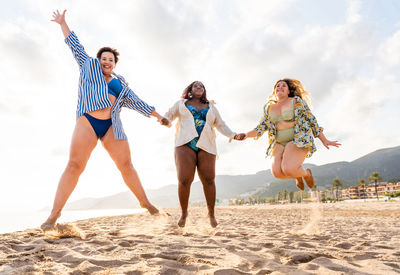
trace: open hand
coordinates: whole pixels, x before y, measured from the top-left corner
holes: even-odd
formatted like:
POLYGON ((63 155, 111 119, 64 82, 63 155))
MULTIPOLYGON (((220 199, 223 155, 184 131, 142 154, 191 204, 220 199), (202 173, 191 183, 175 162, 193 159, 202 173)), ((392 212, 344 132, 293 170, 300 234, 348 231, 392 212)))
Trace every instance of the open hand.
POLYGON ((325 139, 327 140, 325 140, 322 142, 325 147, 329 150, 329 146, 332 146, 337 147, 341 146, 340 142, 339 144, 338 141, 332 141, 325 139))
POLYGON ((55 12, 53 12, 53 19, 51 21, 55 22, 61 25, 61 24, 65 22, 65 15, 66 11, 65 9, 61 15, 58 10, 55 12))
POLYGON ((246 134, 244 133, 239 133, 241 134, 236 134, 234 137, 235 140, 245 140, 246 138, 246 134))

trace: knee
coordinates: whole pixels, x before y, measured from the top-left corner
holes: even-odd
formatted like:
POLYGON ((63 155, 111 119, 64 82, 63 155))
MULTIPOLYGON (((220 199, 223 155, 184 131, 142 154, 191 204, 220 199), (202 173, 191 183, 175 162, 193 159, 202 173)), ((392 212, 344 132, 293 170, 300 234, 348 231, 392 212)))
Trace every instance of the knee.
POLYGON ((273 167, 271 173, 272 171, 272 175, 276 178, 284 178, 285 176, 285 175, 280 168, 273 167))
POLYGON ((120 170, 121 173, 125 173, 133 171, 135 171, 135 170, 131 161, 129 160, 127 160, 122 162, 117 165, 119 170, 120 170))
POLYGON ((76 174, 80 175, 83 171, 85 168, 85 164, 81 162, 73 160, 69 160, 67 165, 66 170, 67 173, 76 174))
POLYGON ((296 174, 296 170, 297 170, 294 166, 288 165, 283 165, 282 168, 283 173, 287 176, 292 177, 290 176, 295 176, 296 174))
POLYGON ((179 179, 178 182, 179 180, 179 185, 183 186, 184 187, 190 187, 192 183, 193 179, 186 178, 184 179, 179 179))
POLYGON ((198 169, 198 173, 200 181, 202 182, 203 186, 211 186, 215 184, 215 168, 213 167, 203 167, 198 169))
POLYGON ((201 179, 201 181, 204 187, 205 186, 210 186, 215 185, 215 177, 209 176, 205 176, 204 178, 204 175, 201 179))
POLYGON ((194 179, 194 171, 183 170, 179 169, 177 175, 179 185, 183 187, 190 187, 194 179))

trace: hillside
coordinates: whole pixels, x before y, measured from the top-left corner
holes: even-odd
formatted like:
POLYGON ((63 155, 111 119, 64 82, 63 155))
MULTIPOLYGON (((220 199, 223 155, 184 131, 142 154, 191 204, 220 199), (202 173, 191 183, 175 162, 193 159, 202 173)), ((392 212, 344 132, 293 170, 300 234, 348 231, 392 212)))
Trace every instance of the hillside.
MULTIPOLYGON (((337 177, 342 181, 343 187, 355 185, 358 183, 358 179, 363 178, 367 181, 370 174, 375 171, 378 171, 384 181, 391 178, 400 178, 400 146, 396 147, 381 149, 364 156, 351 162, 337 162, 319 166, 311 164, 303 165, 312 169, 317 185, 320 190, 330 188, 333 179, 337 177)), ((273 177, 270 170, 266 170, 250 175, 237 175, 235 176, 223 175, 216 176, 217 194, 217 199, 225 199, 234 198, 240 196, 248 196, 255 195, 265 197, 273 196, 278 192, 286 189, 289 191, 298 191, 293 180, 278 180, 273 177)), ((66 208, 71 210, 86 209, 133 208, 139 207, 137 200, 129 191, 101 198, 88 198, 68 203, 66 208)), ((171 184, 155 190, 147 190, 148 197, 154 204, 160 207, 177 207, 179 204, 177 193, 177 185, 171 184)), ((190 199, 191 202, 204 201, 204 196, 201 183, 195 181, 192 185, 190 199)))
MULTIPOLYGON (((356 186, 359 179, 364 178, 367 183, 369 175, 376 170, 384 181, 393 178, 400 178, 400 146, 397 147, 387 148, 378 150, 364 156, 351 162, 338 162, 317 166, 313 166, 312 169, 316 184, 320 190, 327 189, 331 187, 333 179, 337 177, 341 180, 343 187, 356 186)), ((288 191, 297 191, 293 180, 275 180, 270 183, 270 186, 262 191, 256 194, 260 196, 273 196, 278 192, 286 188, 288 191)))

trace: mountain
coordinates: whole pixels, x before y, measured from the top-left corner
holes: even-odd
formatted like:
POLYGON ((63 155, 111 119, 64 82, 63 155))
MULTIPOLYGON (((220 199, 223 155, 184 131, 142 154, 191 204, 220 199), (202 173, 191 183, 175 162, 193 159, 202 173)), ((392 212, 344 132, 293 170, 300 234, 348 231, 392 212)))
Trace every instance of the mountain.
MULTIPOLYGON (((311 166, 317 187, 321 190, 330 188, 332 185, 332 180, 335 178, 339 178, 342 183, 343 187, 354 186, 358 184, 359 179, 364 178, 368 183, 368 178, 371 173, 377 171, 383 179, 383 181, 395 178, 400 178, 400 146, 396 147, 377 150, 351 162, 338 162, 317 166, 311 166)), ((256 194, 263 197, 273 196, 278 192, 286 188, 289 191, 296 191, 296 187, 294 185, 294 180, 275 180, 263 191, 256 194)))
MULTIPOLYGON (((274 178, 269 170, 259 172, 253 175, 244 175, 234 176, 224 175, 216 176, 217 193, 219 199, 227 199, 232 198, 247 192, 254 193, 257 189, 267 185, 270 180, 271 182, 274 178)), ((87 198, 67 203, 65 210, 75 210, 110 209, 114 209, 135 208, 139 207, 139 203, 130 191, 126 191, 110 196, 99 198, 87 198)), ((177 185, 171 184, 158 189, 151 190, 147 190, 146 193, 151 202, 160 207, 179 207, 179 201, 177 191, 177 185)), ((190 200, 191 202, 204 201, 204 196, 201 182, 194 182, 191 187, 190 200)))
MULTIPOLYGON (((331 188, 333 178, 340 178, 344 188, 358 184, 358 179, 363 178, 368 182, 368 177, 372 172, 377 171, 384 181, 393 178, 400 178, 400 146, 396 147, 381 149, 364 156, 351 162, 337 162, 319 166, 311 164, 304 164, 304 167, 312 169, 317 187, 321 190, 331 188)), ((270 197, 286 188, 289 191, 297 191, 294 180, 278 180, 273 177, 270 170, 266 170, 250 175, 238 175, 234 176, 224 175, 216 175, 217 199, 227 199, 242 196, 253 196, 270 197)), ((95 209, 137 208, 139 205, 136 199, 130 191, 120 193, 102 198, 88 198, 68 203, 66 209, 72 210, 95 209)), ((147 190, 147 194, 151 202, 160 207, 179 207, 179 202, 177 192, 177 185, 171 184, 155 190, 147 190)), ((191 189, 190 202, 204 201, 204 197, 201 182, 194 182, 191 189)))

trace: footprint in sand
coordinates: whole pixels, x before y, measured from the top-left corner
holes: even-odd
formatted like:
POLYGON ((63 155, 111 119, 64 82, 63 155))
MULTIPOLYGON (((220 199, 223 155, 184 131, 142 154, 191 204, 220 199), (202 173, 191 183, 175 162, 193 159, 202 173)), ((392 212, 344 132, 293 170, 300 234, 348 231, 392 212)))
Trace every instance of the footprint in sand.
POLYGON ((11 245, 11 248, 16 251, 20 252, 32 250, 36 248, 36 246, 22 245, 11 245))
POLYGON ((125 240, 118 242, 118 246, 123 247, 132 247, 136 245, 136 241, 128 240, 125 240))
POLYGON ((234 269, 220 269, 216 271, 215 270, 214 275, 237 275, 250 274, 252 273, 248 273, 244 272, 234 269))
POLYGON ((276 246, 272 243, 270 242, 269 242, 268 242, 261 245, 265 248, 272 248, 276 246))
POLYGON ((315 246, 309 243, 305 242, 297 242, 299 243, 295 243, 295 247, 298 248, 304 247, 309 248, 314 248, 315 246))
POLYGON ((43 232, 47 238, 48 237, 55 239, 66 238, 77 237, 83 239, 87 238, 84 234, 79 228, 72 224, 57 224, 53 226, 45 229, 44 228, 43 232))
POLYGON ((334 246, 338 248, 347 249, 349 249, 353 247, 354 245, 348 242, 341 242, 335 245, 334 246))

